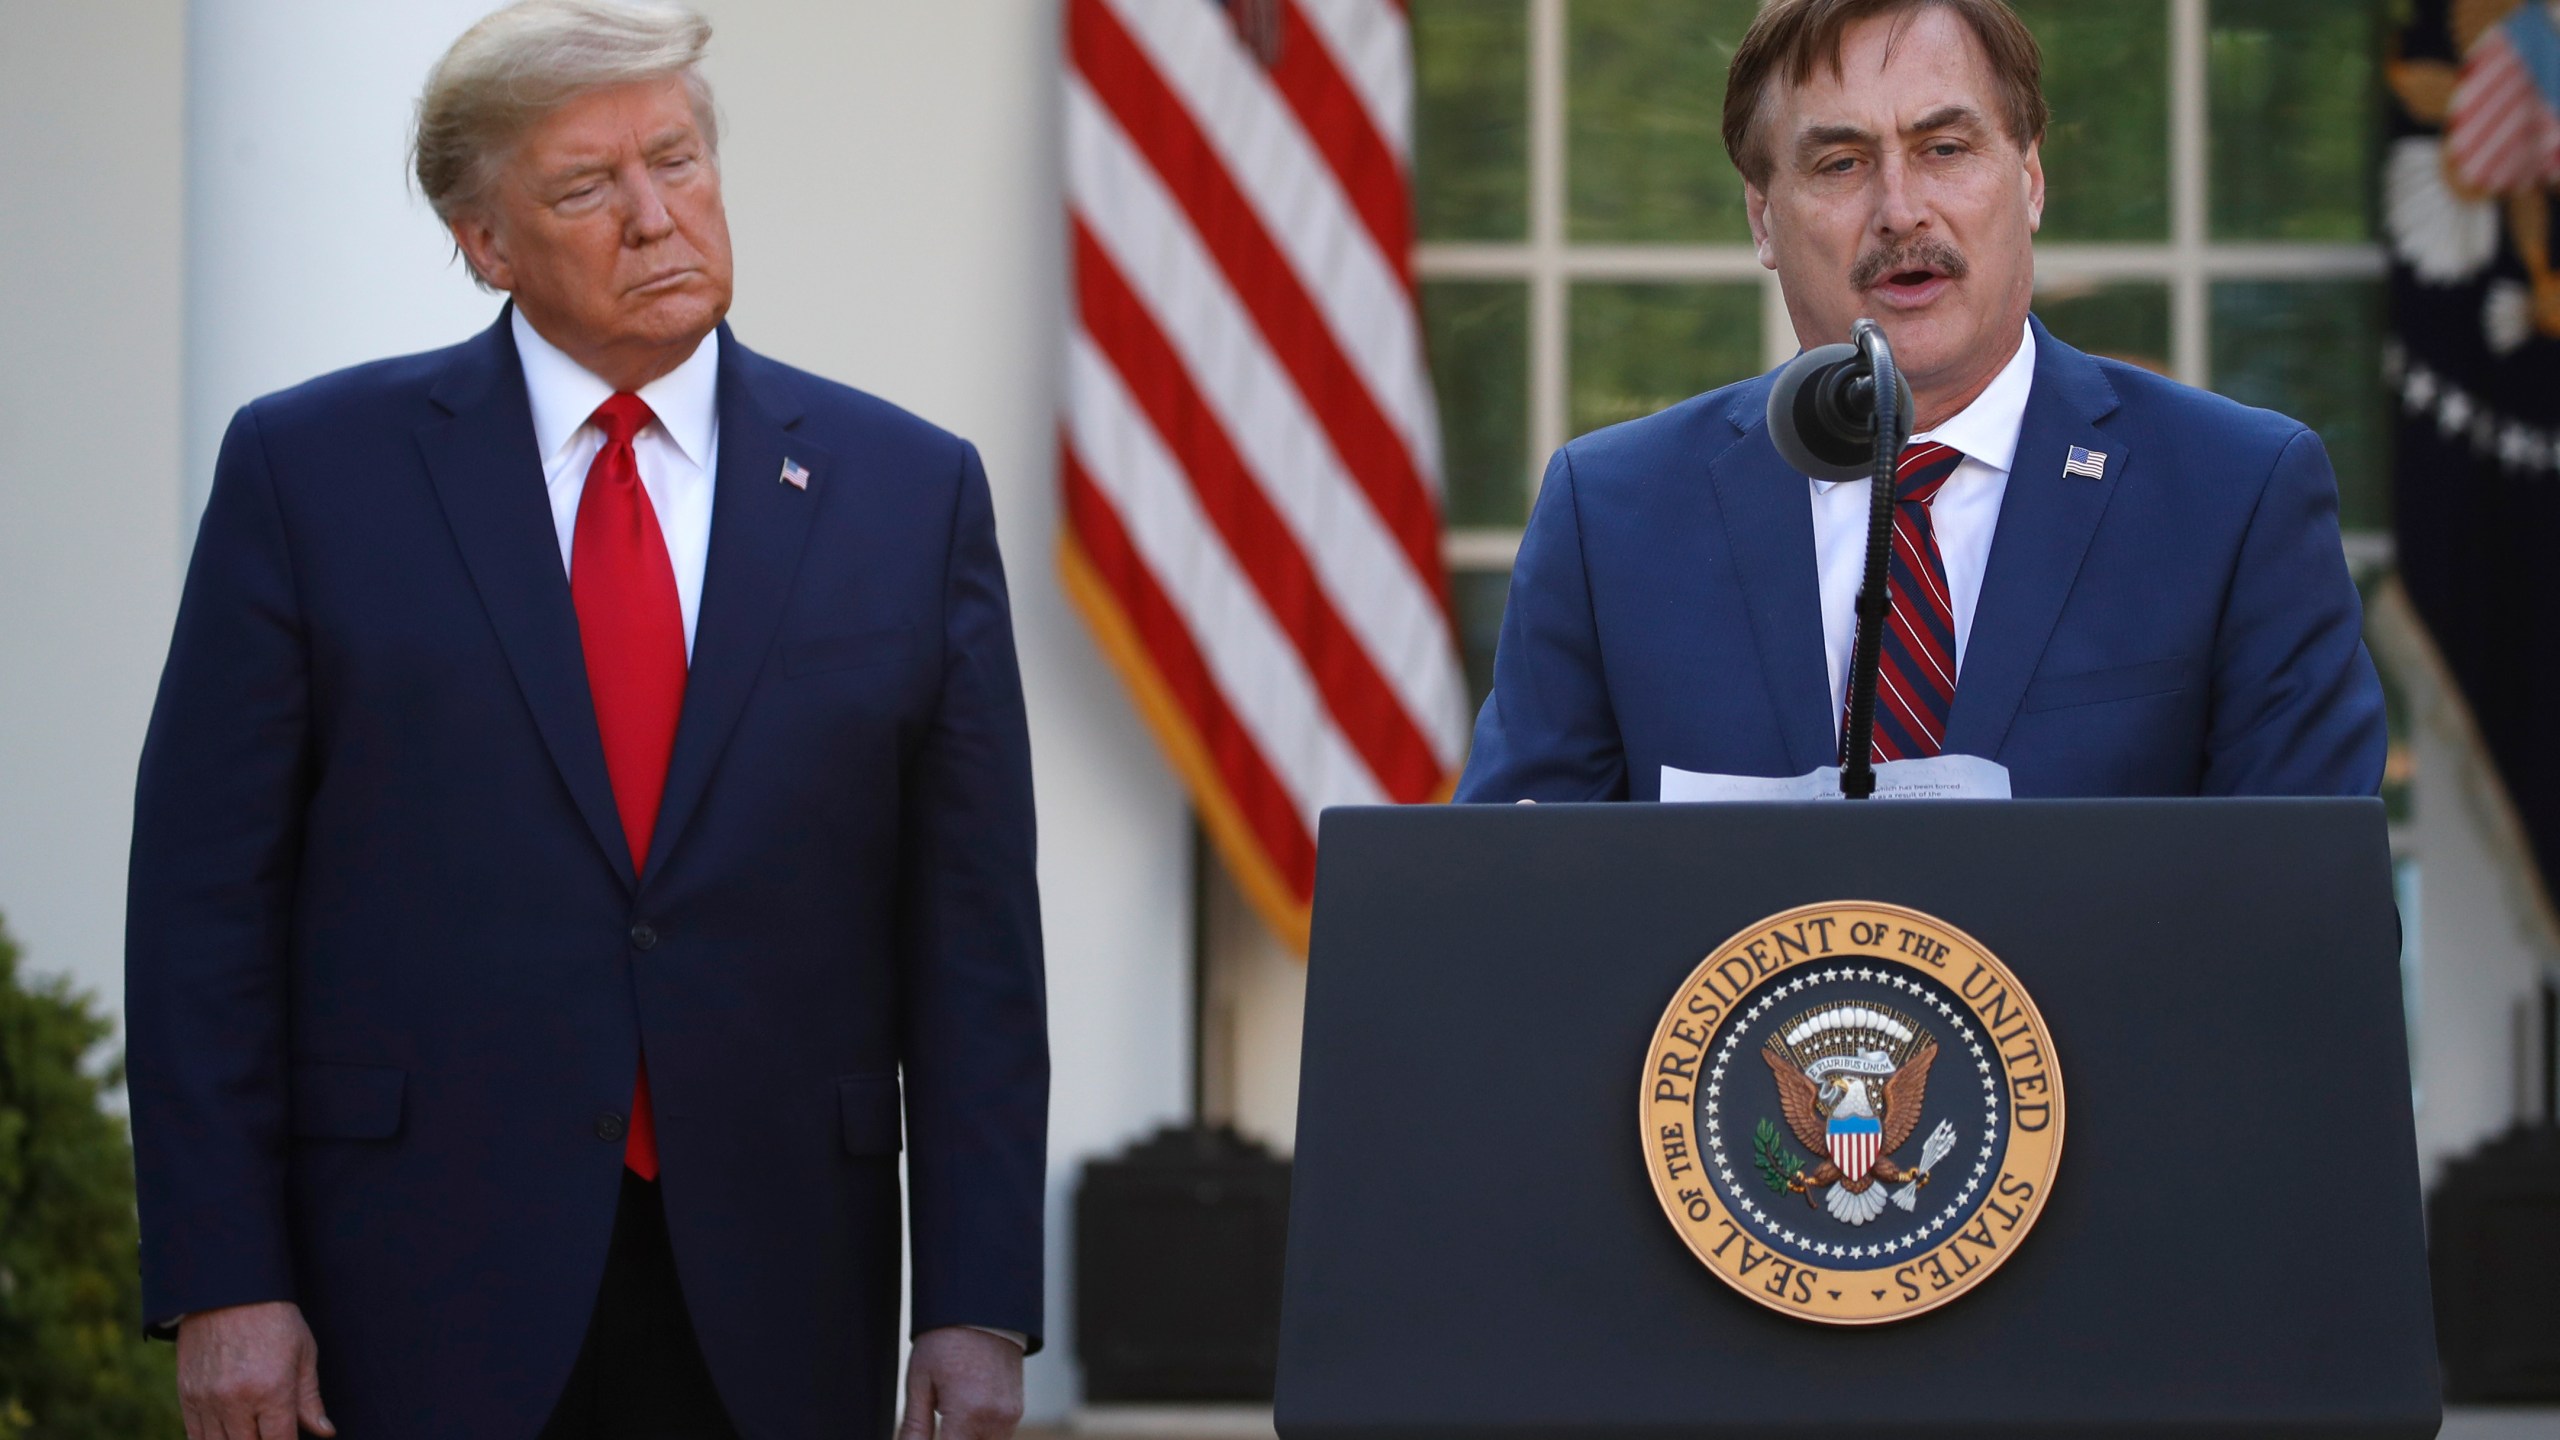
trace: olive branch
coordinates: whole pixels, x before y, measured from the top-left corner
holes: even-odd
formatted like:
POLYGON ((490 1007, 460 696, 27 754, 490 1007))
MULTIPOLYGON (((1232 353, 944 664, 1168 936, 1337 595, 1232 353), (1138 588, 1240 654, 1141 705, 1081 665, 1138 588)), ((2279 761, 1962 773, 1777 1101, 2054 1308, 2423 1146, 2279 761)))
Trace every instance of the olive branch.
POLYGON ((1764 1118, 1759 1121, 1754 1134, 1754 1161, 1768 1189, 1777 1195, 1790 1193, 1796 1178, 1804 1168, 1804 1160, 1787 1149, 1773 1121, 1764 1118))

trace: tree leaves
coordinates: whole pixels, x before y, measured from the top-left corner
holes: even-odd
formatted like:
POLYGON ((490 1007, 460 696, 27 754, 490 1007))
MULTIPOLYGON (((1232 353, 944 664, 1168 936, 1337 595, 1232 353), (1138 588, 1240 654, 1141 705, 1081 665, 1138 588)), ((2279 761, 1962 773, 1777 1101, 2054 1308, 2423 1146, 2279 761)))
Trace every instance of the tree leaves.
POLYGON ((0 930, 0 1440, 127 1440, 180 1435, 171 1349, 142 1340, 132 1159, 124 1123, 101 1103, 122 1078, 116 1064, 92 1068, 90 1054, 113 1033, 110 1019, 60 978, 20 984, 17 949, 0 930))

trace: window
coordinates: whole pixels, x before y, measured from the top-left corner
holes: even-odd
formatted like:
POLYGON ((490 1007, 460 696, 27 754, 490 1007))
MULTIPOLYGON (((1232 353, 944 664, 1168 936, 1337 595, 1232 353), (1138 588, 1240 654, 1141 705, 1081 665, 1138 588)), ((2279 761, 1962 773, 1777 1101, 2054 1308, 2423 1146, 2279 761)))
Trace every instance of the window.
MULTIPOLYGON (((1444 422, 1453 599, 1476 696, 1485 693, 1511 562, 1545 456, 1569 438, 1760 372, 1796 350, 1773 277, 1758 266, 1719 128, 1724 73, 1756 0, 1414 0, 1420 103, 1417 164, 1423 305, 1444 422)), ((2374 0, 2014 0, 2046 50, 2048 212, 2038 247, 2038 312, 2063 340, 2298 416, 2324 434, 2339 473, 2350 554, 2363 575, 2388 565, 2387 420, 2381 377, 2384 257, 2375 224, 2386 5, 2374 0)))

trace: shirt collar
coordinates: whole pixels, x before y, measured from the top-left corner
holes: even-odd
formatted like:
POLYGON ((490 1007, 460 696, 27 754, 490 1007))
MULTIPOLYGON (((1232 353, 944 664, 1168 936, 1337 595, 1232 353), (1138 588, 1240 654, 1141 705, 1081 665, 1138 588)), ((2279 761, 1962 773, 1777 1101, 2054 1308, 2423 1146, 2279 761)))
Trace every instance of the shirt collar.
MULTIPOLYGON (((2037 348, 2032 326, 2023 326, 2021 342, 2010 360, 1970 405, 1936 429, 1912 436, 1913 445, 1931 440, 1951 447, 1967 458, 2005 475, 2011 470, 2033 384, 2037 348)), ((1826 492, 1834 482, 1814 482, 1826 492)))
MULTIPOLYGON (((511 311, 511 328, 524 373, 539 453, 547 463, 561 455, 600 405, 614 393, 611 386, 585 369, 536 331, 519 308, 511 311)), ((681 365, 636 392, 650 408, 668 439, 698 468, 708 469, 709 445, 716 426, 719 335, 715 329, 681 365)))

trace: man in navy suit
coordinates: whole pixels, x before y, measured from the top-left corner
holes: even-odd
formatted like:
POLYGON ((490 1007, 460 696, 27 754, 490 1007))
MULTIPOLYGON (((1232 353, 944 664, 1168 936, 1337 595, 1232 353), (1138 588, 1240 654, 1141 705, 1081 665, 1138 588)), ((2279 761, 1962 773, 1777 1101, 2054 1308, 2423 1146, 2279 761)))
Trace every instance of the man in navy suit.
MULTIPOLYGON (((2030 317, 2045 115, 2036 42, 2002 0, 1772 0, 1733 58, 1723 123, 1762 263, 1776 271, 1800 343, 1844 342, 1861 316, 1879 321, 1915 393, 1917 433, 1901 464, 1874 756, 1878 762, 1962 753, 1998 763, 2018 796, 2374 794, 2386 746, 2380 685, 2360 640, 2358 600, 2340 550, 2334 477, 2320 440, 2302 425, 2072 350, 2030 317)), ((1871 484, 1817 484, 1782 461, 1766 429, 1767 376, 1574 441, 1553 458, 1517 559, 1494 675, 1458 798, 1487 802, 1658 799, 1667 768, 1729 776, 1796 777, 1838 761, 1871 484)))
POLYGON ((880 401, 753 354, 723 326, 732 274, 700 17, 631 0, 527 0, 476 25, 439 63, 420 106, 416 174, 475 276, 512 300, 493 327, 452 349, 343 371, 244 407, 224 442, 140 771, 129 918, 130 1069, 148 1318, 177 1332, 179 1384, 192 1440, 271 1440, 306 1430, 374 1438, 885 1435, 896 1396, 903 1147, 914 1273, 906 1435, 1002 1440, 1020 1417, 1022 1355, 1040 1336, 1046 1049, 1027 731, 987 482, 972 446, 880 401))

